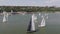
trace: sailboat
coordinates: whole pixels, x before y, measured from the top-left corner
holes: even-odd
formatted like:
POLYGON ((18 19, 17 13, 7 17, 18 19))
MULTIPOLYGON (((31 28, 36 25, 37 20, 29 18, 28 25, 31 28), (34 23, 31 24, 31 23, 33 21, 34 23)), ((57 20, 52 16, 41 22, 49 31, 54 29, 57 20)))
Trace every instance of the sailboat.
POLYGON ((4 12, 3 13, 4 17, 3 15, 3 22, 9 21, 8 20, 8 13, 4 12))
POLYGON ((13 10, 11 10, 11 13, 13 13, 13 10))
POLYGON ((42 13, 39 13, 39 17, 41 14, 42 13))
POLYGON ((13 13, 13 10, 11 10, 11 17, 13 13))
POLYGON ((36 32, 35 27, 34 16, 33 14, 32 17, 30 20, 29 25, 27 31, 28 32, 36 32))
POLYGON ((6 22, 6 18, 4 14, 3 21, 4 22, 6 22))
POLYGON ((46 23, 45 25, 45 20, 43 16, 42 15, 42 20, 40 25, 37 26, 40 27, 45 27, 46 23))
POLYGON ((6 12, 4 10, 3 15, 4 15, 3 18, 3 22, 6 22, 6 12))

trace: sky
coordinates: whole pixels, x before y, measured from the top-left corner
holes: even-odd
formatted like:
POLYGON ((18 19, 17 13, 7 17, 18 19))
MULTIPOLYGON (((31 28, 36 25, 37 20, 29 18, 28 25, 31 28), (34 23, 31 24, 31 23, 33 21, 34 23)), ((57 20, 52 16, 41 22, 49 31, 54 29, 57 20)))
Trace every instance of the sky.
POLYGON ((0 0, 0 6, 57 6, 58 7, 59 6, 60 8, 60 0, 0 0))

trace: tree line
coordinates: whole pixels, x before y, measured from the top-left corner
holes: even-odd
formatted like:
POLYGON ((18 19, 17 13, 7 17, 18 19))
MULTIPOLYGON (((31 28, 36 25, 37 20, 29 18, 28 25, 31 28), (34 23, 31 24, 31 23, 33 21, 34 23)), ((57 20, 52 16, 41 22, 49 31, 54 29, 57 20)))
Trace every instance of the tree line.
POLYGON ((46 7, 34 6, 0 6, 0 12, 7 11, 7 12, 11 12, 12 9, 14 13, 15 12, 51 12, 60 11, 60 7, 56 7, 52 6, 53 7, 44 6, 46 7))

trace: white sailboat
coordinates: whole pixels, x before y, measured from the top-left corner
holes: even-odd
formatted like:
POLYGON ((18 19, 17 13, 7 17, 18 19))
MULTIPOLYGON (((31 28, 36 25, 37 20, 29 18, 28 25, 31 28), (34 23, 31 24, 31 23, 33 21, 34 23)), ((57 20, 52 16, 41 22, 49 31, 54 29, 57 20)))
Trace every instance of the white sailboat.
POLYGON ((5 16, 6 12, 4 10, 3 15, 4 15, 3 18, 3 22, 6 22, 6 14, 5 16))
POLYGON ((39 17, 41 14, 42 13, 39 13, 39 17))
POLYGON ((11 10, 11 14, 10 14, 12 17, 13 10, 11 10))
POLYGON ((11 13, 13 13, 13 10, 11 10, 11 13))
POLYGON ((23 12, 22 15, 25 15, 26 13, 27 12, 23 12))
POLYGON ((37 16, 34 15, 36 14, 33 14, 34 22, 37 22, 37 16))
POLYGON ((4 22, 6 22, 6 18, 4 14, 3 21, 4 22))
POLYGON ((42 16, 42 20, 40 25, 37 26, 39 27, 45 27, 46 26, 44 16, 42 16))
POLYGON ((35 21, 34 23, 35 19, 34 21, 34 16, 33 14, 29 24, 28 29, 27 31, 30 32, 35 32, 36 31, 35 28, 35 21))
POLYGON ((9 21, 8 20, 8 13, 4 12, 3 13, 4 17, 3 15, 3 22, 9 21))

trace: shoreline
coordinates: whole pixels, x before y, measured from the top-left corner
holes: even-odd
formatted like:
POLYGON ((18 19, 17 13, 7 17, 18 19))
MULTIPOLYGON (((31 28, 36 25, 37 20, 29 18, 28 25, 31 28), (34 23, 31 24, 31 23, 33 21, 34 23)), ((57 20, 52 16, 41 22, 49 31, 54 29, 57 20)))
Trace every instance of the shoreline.
MULTIPOLYGON (((60 12, 14 12, 10 13, 12 12, 8 12, 6 13, 13 14, 27 14, 38 13, 60 13, 60 12)), ((0 12, 0 15, 4 14, 2 13, 4 12, 0 12)))

